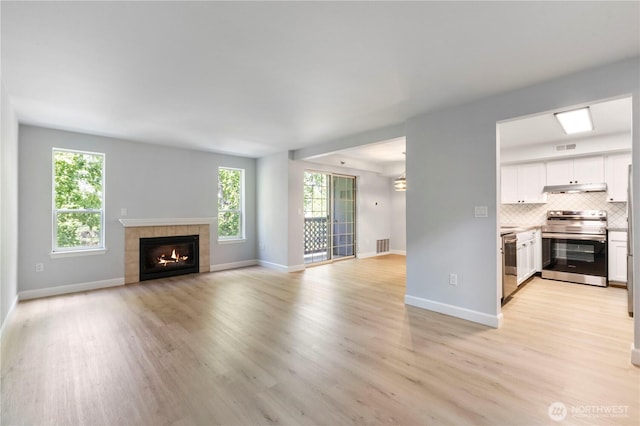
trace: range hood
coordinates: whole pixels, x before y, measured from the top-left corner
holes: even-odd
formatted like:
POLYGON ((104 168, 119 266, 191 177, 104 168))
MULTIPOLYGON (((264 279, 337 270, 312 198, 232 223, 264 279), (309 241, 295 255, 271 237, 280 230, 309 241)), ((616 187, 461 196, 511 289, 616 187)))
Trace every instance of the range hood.
POLYGON ((596 192, 603 192, 607 190, 607 183, 593 183, 591 184, 578 184, 556 185, 549 185, 544 187, 543 192, 548 193, 573 193, 596 192))

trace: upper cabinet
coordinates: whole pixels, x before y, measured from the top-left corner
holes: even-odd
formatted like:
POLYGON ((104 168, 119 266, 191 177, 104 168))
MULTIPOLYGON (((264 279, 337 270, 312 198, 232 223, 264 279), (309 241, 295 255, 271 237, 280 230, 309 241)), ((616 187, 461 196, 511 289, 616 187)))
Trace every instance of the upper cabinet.
POLYGON ((604 156, 589 157, 560 160, 547 162, 546 167, 546 179, 547 185, 561 185, 574 184, 601 183, 605 181, 604 170, 604 156))
POLYGON ((624 154, 618 154, 608 155, 605 160, 605 180, 607 184, 607 201, 612 202, 627 202, 628 171, 628 167, 631 163, 631 153, 626 153, 624 154))
POLYGON ((573 171, 574 183, 600 183, 604 182, 604 158, 601 156, 592 157, 578 158, 573 160, 573 171))
POLYGON ((607 194, 606 198, 608 202, 627 202, 628 167, 631 163, 631 153, 624 153, 549 161, 545 163, 541 162, 501 166, 501 203, 506 204, 538 204, 547 202, 547 194, 542 192, 545 185, 563 185, 601 183, 606 182, 607 186, 607 194))
POLYGON ((545 168, 544 163, 532 163, 519 165, 503 166, 501 169, 501 202, 505 204, 546 203, 546 195, 542 191, 545 184, 545 168))

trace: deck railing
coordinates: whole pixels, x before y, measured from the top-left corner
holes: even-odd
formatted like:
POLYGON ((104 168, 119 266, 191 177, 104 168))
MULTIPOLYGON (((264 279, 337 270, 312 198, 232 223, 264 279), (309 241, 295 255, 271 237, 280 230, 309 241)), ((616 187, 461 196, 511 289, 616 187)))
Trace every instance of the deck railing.
POLYGON ((328 218, 325 217, 304 218, 304 253, 309 254, 321 252, 328 250, 328 218))

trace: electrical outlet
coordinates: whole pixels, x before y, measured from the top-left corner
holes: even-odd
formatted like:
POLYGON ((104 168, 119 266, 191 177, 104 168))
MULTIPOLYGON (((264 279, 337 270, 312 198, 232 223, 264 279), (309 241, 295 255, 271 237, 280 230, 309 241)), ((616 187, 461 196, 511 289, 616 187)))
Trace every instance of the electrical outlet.
POLYGON ((449 276, 449 285, 453 286, 457 286, 458 282, 458 278, 457 274, 451 273, 449 276))
POLYGON ((265 249, 265 245, 264 243, 260 243, 259 245, 259 249, 260 251, 264 251, 265 249))
POLYGON ((43 272, 44 268, 44 264, 42 263, 36 263, 35 267, 35 271, 38 272, 43 272))
POLYGON ((127 208, 121 208, 121 217, 127 217, 128 211, 127 213, 127 208))

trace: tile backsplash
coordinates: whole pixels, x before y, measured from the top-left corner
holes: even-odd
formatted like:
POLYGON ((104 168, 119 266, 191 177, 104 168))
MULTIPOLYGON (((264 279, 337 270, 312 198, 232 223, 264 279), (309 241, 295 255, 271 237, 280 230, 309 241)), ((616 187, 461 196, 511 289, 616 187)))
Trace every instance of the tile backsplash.
POLYGON ((593 192, 591 193, 561 194, 548 194, 547 204, 502 204, 500 213, 501 215, 501 224, 506 225, 543 225, 546 221, 547 210, 606 210, 608 214, 608 227, 627 227, 626 214, 627 203, 615 203, 607 202, 606 197, 606 192, 593 192))

